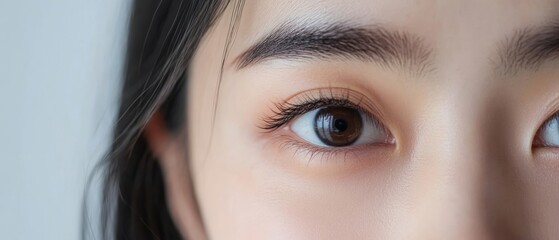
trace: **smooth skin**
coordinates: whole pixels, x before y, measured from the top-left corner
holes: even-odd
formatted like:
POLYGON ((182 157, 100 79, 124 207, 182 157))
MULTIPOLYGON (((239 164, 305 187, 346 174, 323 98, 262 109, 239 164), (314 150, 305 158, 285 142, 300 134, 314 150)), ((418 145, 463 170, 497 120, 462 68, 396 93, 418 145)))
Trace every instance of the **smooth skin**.
POLYGON ((536 67, 506 71, 499 53, 513 35, 528 28, 537 29, 559 21, 559 0, 444 0, 398 0, 392 1, 370 0, 246 0, 233 41, 227 43, 233 11, 229 8, 204 38, 192 62, 188 87, 187 127, 182 134, 167 132, 158 113, 146 127, 146 136, 162 164, 172 216, 182 234, 193 239, 537 239, 557 239, 559 230, 559 147, 535 147, 533 143, 543 123, 559 109, 559 58, 548 58, 536 67), (430 52, 429 70, 422 74, 412 74, 404 69, 386 67, 373 61, 346 58, 294 59, 272 59, 239 69, 236 63, 240 55, 266 35, 285 22, 312 24, 343 22, 363 26, 378 26, 418 37, 430 52), (364 101, 374 105, 377 117, 394 138, 394 143, 386 145, 363 145, 343 151, 313 154, 306 143, 287 127, 271 131, 262 130, 263 119, 273 114, 274 105, 305 92, 318 89, 348 89, 364 96, 364 101))

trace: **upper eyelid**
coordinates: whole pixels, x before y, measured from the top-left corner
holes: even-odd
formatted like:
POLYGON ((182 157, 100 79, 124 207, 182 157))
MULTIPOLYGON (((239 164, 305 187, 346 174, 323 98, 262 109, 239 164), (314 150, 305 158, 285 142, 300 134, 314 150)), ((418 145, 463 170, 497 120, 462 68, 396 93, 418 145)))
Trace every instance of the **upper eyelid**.
POLYGON ((367 115, 371 115, 368 110, 363 110, 363 108, 356 104, 344 99, 337 99, 332 98, 328 99, 316 99, 318 100, 297 104, 285 103, 285 105, 280 104, 276 105, 277 110, 274 110, 274 116, 269 117, 269 119, 265 122, 269 125, 262 128, 268 130, 273 130, 283 126, 298 116, 319 108, 327 106, 335 106, 350 107, 355 108, 360 111, 364 111, 367 115), (323 101, 330 101, 328 100, 336 101, 340 101, 336 103, 332 102, 328 103, 323 101))
POLYGON ((540 128, 548 126, 551 122, 553 120, 559 117, 559 112, 556 112, 552 114, 552 115, 545 119, 545 120, 540 127, 540 128))
POLYGON ((325 88, 320 88, 303 91, 296 94, 284 101, 283 104, 290 104, 295 105, 298 103, 303 103, 312 101, 318 99, 331 99, 346 100, 352 103, 357 106, 359 106, 381 119, 383 119, 384 114, 381 108, 377 104, 364 94, 358 91, 349 88, 335 87, 329 87, 325 88))
POLYGON ((300 115, 322 106, 317 107, 315 103, 322 101, 337 101, 337 103, 332 102, 323 106, 343 106, 352 107, 364 113, 380 125, 386 128, 384 125, 383 113, 378 106, 373 103, 367 96, 355 90, 344 88, 339 88, 329 87, 309 90, 296 94, 284 101, 279 103, 275 103, 272 116, 266 116, 263 120, 265 124, 259 128, 270 131, 273 131, 283 126, 296 117, 300 115), (310 108, 302 109, 306 106, 312 105, 315 104, 314 108, 310 108), (296 110, 300 111, 296 113, 284 113, 287 111, 292 111, 296 110), (285 116, 291 114, 288 120, 285 116))

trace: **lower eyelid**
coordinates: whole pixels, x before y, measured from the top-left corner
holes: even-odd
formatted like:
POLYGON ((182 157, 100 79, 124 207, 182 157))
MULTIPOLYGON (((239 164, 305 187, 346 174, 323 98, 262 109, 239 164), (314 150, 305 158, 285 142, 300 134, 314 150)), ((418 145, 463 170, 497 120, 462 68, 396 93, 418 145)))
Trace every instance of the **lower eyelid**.
POLYGON ((317 160, 322 164, 337 162, 357 161, 360 155, 364 155, 362 151, 366 151, 369 146, 363 145, 358 145, 343 147, 323 147, 310 144, 300 140, 295 137, 284 134, 275 137, 273 143, 278 145, 280 151, 287 154, 293 158, 292 160, 300 161, 304 163, 309 164, 317 160))
POLYGON ((363 172, 375 171, 382 165, 388 164, 393 161, 395 150, 394 145, 389 145, 373 146, 364 145, 340 148, 334 149, 312 146, 301 141, 289 135, 279 134, 272 138, 265 147, 271 156, 274 156, 269 163, 296 175, 307 178, 325 177, 326 178, 337 177, 345 175, 354 175, 363 172))
POLYGON ((281 154, 287 154, 293 158, 293 160, 301 161, 307 164, 311 162, 311 161, 320 160, 319 162, 325 164, 325 163, 338 162, 347 163, 350 161, 354 161, 369 160, 381 157, 385 158, 387 153, 391 152, 395 149, 395 145, 391 143, 365 144, 353 145, 342 147, 317 146, 307 142, 294 134, 286 127, 278 132, 273 133, 272 139, 271 143, 277 147, 281 154))

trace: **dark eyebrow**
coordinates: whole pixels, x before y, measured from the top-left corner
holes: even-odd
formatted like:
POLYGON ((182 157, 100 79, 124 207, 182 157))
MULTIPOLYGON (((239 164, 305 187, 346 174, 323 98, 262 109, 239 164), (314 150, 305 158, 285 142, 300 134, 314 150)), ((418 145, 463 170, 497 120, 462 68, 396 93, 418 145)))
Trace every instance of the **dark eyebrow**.
POLYGON ((390 69, 396 67, 406 69, 413 73, 423 73, 429 69, 431 55, 431 51, 425 47, 419 37, 402 32, 392 31, 379 27, 352 27, 350 24, 335 24, 316 26, 311 25, 301 26, 295 26, 288 24, 282 25, 251 47, 236 59, 238 70, 243 68, 270 59, 304 59, 342 57, 366 61, 372 61, 390 69))
POLYGON ((523 69, 535 70, 546 61, 559 59, 559 23, 550 25, 539 28, 527 28, 516 32, 501 45, 498 64, 499 72, 506 75, 514 74, 523 69))

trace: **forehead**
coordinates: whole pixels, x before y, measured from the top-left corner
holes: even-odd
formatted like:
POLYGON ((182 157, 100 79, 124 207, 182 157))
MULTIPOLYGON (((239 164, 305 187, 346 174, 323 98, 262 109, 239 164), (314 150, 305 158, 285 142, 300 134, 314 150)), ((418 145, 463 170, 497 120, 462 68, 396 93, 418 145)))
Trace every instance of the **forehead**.
POLYGON ((559 0, 537 0, 533 1, 513 0, 445 0, 352 0, 245 0, 235 37, 234 44, 230 46, 229 60, 234 63, 235 57, 240 55, 279 27, 286 24, 303 25, 324 25, 342 23, 363 27, 381 27, 396 32, 400 32, 419 37, 433 53, 434 65, 441 69, 482 69, 478 72, 472 71, 472 75, 487 75, 490 64, 498 61, 503 52, 500 48, 512 39, 517 33, 540 27, 559 23, 559 0))
POLYGON ((307 0, 303 1, 297 0, 246 0, 243 13, 245 19, 244 23, 247 30, 253 27, 272 27, 286 21, 294 20, 307 21, 323 21, 348 20, 364 24, 378 23, 397 26, 405 28, 434 29, 439 29, 449 26, 457 26, 466 22, 477 23, 484 22, 487 28, 506 25, 518 25, 535 24, 550 20, 559 13, 559 1, 555 0, 449 0, 442 1, 438 0, 307 0))
POLYGON ((239 48, 246 47, 285 22, 316 23, 347 22, 362 25, 379 25, 402 31, 409 32, 422 37, 426 42, 441 48, 450 47, 454 48, 461 43, 454 40, 459 39, 469 45, 480 43, 481 46, 502 40, 503 35, 511 34, 528 27, 534 27, 559 21, 559 0, 447 0, 443 1, 437 0, 304 0, 246 0, 243 8, 242 17, 238 31, 239 40, 238 44, 239 48), (454 42, 451 46, 447 46, 444 42, 454 42))

